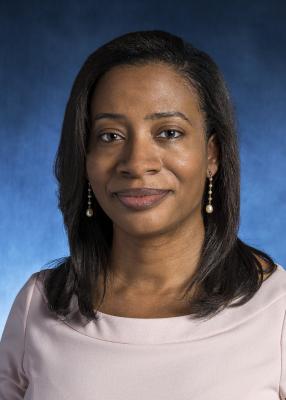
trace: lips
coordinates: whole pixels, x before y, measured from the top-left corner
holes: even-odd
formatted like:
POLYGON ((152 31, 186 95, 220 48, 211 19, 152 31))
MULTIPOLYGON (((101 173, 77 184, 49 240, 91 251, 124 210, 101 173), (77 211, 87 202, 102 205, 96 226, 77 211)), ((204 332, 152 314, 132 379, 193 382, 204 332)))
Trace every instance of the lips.
POLYGON ((114 194, 116 194, 121 197, 126 197, 145 196, 149 196, 163 194, 169 191, 169 190, 162 189, 144 188, 140 188, 136 189, 127 189, 119 191, 114 194))
POLYGON ((117 194, 116 196, 119 200, 125 207, 130 208, 136 210, 142 210, 150 208, 162 202, 165 197, 167 197, 170 192, 170 191, 163 190, 159 194, 157 190, 156 194, 139 196, 134 196, 117 194))

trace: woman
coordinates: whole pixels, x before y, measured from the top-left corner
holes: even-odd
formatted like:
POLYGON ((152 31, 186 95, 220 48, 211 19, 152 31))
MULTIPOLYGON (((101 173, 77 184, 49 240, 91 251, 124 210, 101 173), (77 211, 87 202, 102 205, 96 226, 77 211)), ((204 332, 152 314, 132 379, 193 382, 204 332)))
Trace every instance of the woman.
POLYGON ((75 80, 67 106, 55 166, 55 174, 59 183, 59 207, 63 215, 70 247, 70 256, 56 261, 56 265, 34 273, 17 294, 5 326, 0 346, 0 397, 4 400, 122 399, 223 400, 285 399, 286 395, 286 333, 283 327, 286 305, 286 277, 284 269, 263 252, 245 244, 237 236, 239 220, 239 160, 233 111, 226 85, 216 65, 208 55, 176 36, 164 31, 153 30, 129 33, 115 39, 101 47, 88 57, 75 80))

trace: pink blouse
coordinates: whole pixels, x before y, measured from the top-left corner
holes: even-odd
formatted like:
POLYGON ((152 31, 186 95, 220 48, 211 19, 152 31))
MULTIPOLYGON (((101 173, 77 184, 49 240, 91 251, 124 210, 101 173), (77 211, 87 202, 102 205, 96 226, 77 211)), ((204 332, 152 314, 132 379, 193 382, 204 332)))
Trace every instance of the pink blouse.
POLYGON ((286 271, 278 264, 278 269, 265 281, 252 299, 238 308, 227 308, 208 321, 199 321, 186 316, 163 318, 129 318, 100 313, 100 320, 87 322, 78 311, 76 298, 72 297, 74 309, 65 319, 48 310, 45 296, 43 292, 42 271, 33 273, 17 294, 7 319, 0 343, 0 400, 211 400, 281 400, 286 398, 286 328, 284 323, 286 307, 286 271))

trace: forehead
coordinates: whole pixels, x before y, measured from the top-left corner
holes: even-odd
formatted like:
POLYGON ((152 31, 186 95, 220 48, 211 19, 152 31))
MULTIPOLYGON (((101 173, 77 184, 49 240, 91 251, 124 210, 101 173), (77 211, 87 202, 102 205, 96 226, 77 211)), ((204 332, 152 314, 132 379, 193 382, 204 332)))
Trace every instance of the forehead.
POLYGON ((151 64, 136 66, 127 65, 117 66, 106 72, 98 81, 92 96, 91 105, 91 113, 100 112, 121 112, 126 114, 128 111, 133 112, 160 112, 164 111, 175 110, 187 113, 200 113, 198 96, 194 87, 179 73, 172 67, 166 64, 160 63, 151 63, 151 64))

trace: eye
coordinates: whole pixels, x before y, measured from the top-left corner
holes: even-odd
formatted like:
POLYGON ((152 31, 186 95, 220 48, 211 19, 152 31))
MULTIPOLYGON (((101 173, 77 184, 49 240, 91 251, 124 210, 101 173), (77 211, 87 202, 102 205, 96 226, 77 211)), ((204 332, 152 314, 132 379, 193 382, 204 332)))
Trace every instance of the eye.
MULTIPOLYGON (((119 141, 117 140, 106 140, 102 139, 104 135, 112 135, 113 137, 113 138, 117 136, 117 137, 120 136, 118 133, 114 132, 104 132, 98 136, 103 142, 108 143, 112 141, 119 141)), ((180 135, 175 137, 171 136, 168 136, 167 139, 173 140, 178 138, 179 137, 183 135, 182 132, 178 131, 174 129, 168 129, 161 131, 161 133, 160 134, 168 132, 176 132, 180 134, 180 135)))
POLYGON ((172 140, 177 138, 183 135, 182 134, 182 133, 174 129, 167 129, 163 131, 160 133, 171 132, 176 132, 180 134, 179 136, 175 137, 170 137, 170 136, 167 138, 172 140))
POLYGON ((97 136, 104 142, 108 143, 111 141, 109 140, 102 140, 102 137, 105 135, 112 135, 113 137, 116 136, 120 136, 118 133, 114 132, 105 132, 97 136))

